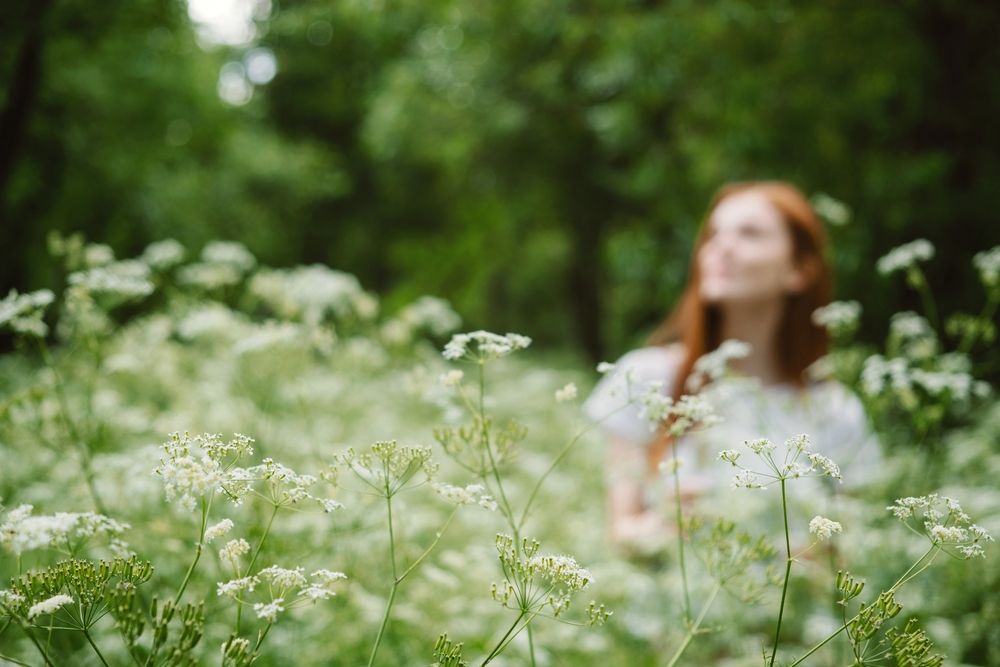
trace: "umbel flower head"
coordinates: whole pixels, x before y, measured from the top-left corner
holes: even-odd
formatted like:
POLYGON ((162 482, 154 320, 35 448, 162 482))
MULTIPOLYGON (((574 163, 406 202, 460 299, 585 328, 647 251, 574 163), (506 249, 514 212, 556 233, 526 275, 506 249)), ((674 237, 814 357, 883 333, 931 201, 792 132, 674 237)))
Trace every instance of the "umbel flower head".
POLYGON ((924 239, 919 239, 895 248, 877 261, 877 269, 880 274, 887 275, 899 271, 905 271, 916 266, 918 262, 930 260, 934 255, 934 246, 928 241, 924 239))
POLYGON ((128 524, 122 523, 103 515, 89 512, 83 513, 59 512, 53 515, 33 515, 33 505, 21 505, 11 510, 0 525, 0 545, 19 555, 29 550, 52 548, 65 550, 70 543, 95 536, 102 535, 113 539, 129 528, 128 524))
POLYGON ((721 421, 721 418, 715 415, 711 404, 701 395, 683 395, 677 402, 663 393, 661 382, 650 382, 644 394, 640 396, 640 416, 646 419, 651 431, 664 425, 672 436, 678 437, 692 430, 707 428, 721 421))
POLYGON ((925 496, 900 498, 887 508, 893 515, 916 532, 924 534, 934 544, 950 553, 954 552, 961 557, 967 559, 977 556, 985 557, 983 545, 995 539, 982 527, 974 524, 955 499, 933 493, 925 496))
POLYGON ((739 470, 731 482, 735 488, 764 488, 773 483, 795 478, 810 477, 829 477, 842 481, 840 467, 828 457, 810 450, 811 443, 807 434, 801 434, 786 440, 780 459, 776 458, 778 447, 768 439, 764 438, 744 441, 744 446, 752 452, 764 465, 752 469, 742 464, 743 451, 731 449, 721 451, 718 457, 739 470))
POLYGON ((168 502, 177 500, 180 505, 190 511, 194 510, 198 499, 232 481, 237 481, 227 467, 243 456, 252 454, 253 439, 237 433, 232 441, 223 442, 218 434, 202 434, 194 436, 174 432, 170 434, 170 441, 161 445, 164 455, 154 473, 163 479, 168 502))
POLYGON ((349 469, 363 482, 382 495, 393 495, 413 479, 418 472, 422 472, 427 479, 431 479, 437 470, 437 465, 431 460, 431 449, 427 447, 399 447, 395 441, 378 441, 368 451, 359 453, 352 448, 341 454, 338 461, 349 469))
MULTIPOLYGON (((525 611, 539 612, 547 606, 556 618, 568 608, 574 594, 588 586, 593 580, 591 573, 580 566, 574 558, 562 555, 546 555, 538 553, 540 546, 537 541, 524 539, 518 545, 510 535, 497 534, 496 545, 500 563, 506 579, 502 585, 493 584, 491 591, 493 598, 505 607, 525 611)), ((610 614, 592 605, 590 614, 592 622, 602 622, 610 614), (597 611, 600 618, 593 616, 597 611)))
POLYGON ((43 319, 45 308, 54 301, 54 294, 49 290, 45 289, 29 293, 20 294, 13 288, 6 297, 0 301, 0 330, 9 329, 16 334, 41 338, 45 337, 48 332, 48 328, 43 319))
POLYGON ((532 342, 529 337, 514 333, 508 333, 504 335, 479 330, 473 332, 455 334, 446 345, 442 353, 445 359, 451 360, 466 359, 483 362, 506 356, 515 351, 527 348, 532 342))

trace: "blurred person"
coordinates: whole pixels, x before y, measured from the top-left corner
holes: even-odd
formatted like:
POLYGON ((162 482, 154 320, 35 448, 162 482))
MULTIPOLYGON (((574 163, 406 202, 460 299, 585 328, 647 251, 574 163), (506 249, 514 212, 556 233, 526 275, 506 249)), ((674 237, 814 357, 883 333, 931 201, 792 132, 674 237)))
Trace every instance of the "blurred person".
MULTIPOLYGON (((715 194, 695 243, 688 283, 677 305, 642 348, 626 353, 598 384, 583 406, 587 415, 599 422, 608 439, 606 474, 610 539, 632 551, 656 547, 673 533, 672 478, 659 470, 661 462, 671 460, 674 446, 680 463, 682 498, 700 512, 724 514, 732 518, 760 511, 759 491, 730 488, 735 470, 717 456, 722 449, 739 449, 743 441, 766 436, 780 448, 786 439, 804 432, 812 438, 812 449, 835 460, 849 484, 872 479, 881 457, 859 399, 840 383, 815 379, 806 371, 827 352, 827 331, 813 322, 813 311, 830 303, 833 279, 825 257, 826 237, 822 224, 803 194, 789 183, 770 181, 728 183, 715 194), (635 398, 650 382, 662 382, 662 391, 676 400, 683 394, 702 393, 723 422, 685 435, 675 442, 662 431, 651 430, 635 398), (725 354, 728 348, 746 355, 728 362, 731 379, 706 383, 697 361, 708 353, 725 354)), ((798 492, 802 511, 828 510, 830 493, 819 490, 820 480, 797 480, 812 491, 798 492)))

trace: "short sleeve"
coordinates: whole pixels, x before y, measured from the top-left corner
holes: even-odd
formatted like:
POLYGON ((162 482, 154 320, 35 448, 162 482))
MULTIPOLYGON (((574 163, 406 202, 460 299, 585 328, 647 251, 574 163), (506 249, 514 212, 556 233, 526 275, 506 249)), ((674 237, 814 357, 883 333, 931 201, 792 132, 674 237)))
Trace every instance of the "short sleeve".
POLYGON ((651 382, 661 382, 664 394, 672 393, 679 359, 677 347, 650 347, 634 350, 625 354, 615 363, 615 367, 601 379, 583 405, 583 409, 588 418, 597 423, 605 433, 639 445, 647 444, 653 438, 654 432, 641 414, 641 406, 637 400, 647 389, 651 382))

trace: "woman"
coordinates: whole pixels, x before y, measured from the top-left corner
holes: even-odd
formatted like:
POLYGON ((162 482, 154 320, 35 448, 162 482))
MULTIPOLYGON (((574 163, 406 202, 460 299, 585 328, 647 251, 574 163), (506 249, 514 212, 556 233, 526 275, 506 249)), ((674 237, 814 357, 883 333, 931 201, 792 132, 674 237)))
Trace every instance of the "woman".
MULTIPOLYGON (((732 469, 717 460, 718 452, 752 438, 767 437, 779 445, 790 436, 808 432, 815 450, 841 463, 845 479, 856 483, 869 478, 880 457, 859 400, 838 383, 810 381, 805 371, 827 351, 827 333, 812 321, 812 312, 830 302, 832 275, 824 257, 825 231, 804 195, 788 183, 767 181, 728 184, 715 195, 696 241, 689 282, 676 309, 652 335, 650 346, 627 353, 598 385, 584 407, 609 435, 608 491, 611 538, 630 547, 661 539, 670 532, 663 508, 663 482, 656 470, 675 444, 646 425, 634 394, 650 382, 662 382, 662 391, 676 399, 685 393, 702 392, 724 422, 676 442, 684 497, 704 507, 708 498, 721 499, 730 482, 732 469), (729 367, 743 382, 704 386, 696 362, 709 352, 718 355, 730 349, 746 355, 732 360, 729 367), (719 349, 723 341, 742 341, 745 345, 731 343, 719 349)), ((729 498, 725 503, 729 512, 750 506, 739 501, 735 509, 729 498)))

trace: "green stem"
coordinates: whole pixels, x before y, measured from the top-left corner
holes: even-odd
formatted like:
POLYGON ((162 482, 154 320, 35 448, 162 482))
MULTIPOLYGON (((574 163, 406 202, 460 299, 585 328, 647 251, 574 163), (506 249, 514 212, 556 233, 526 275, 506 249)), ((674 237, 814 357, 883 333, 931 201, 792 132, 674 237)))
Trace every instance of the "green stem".
MULTIPOLYGON (((918 570, 915 568, 933 551, 938 547, 933 544, 930 549, 921 556, 888 590, 888 592, 893 592, 929 567, 937 556, 937 553, 922 567, 918 570)), ((804 661, 810 656, 845 630, 853 622, 860 616, 856 615, 846 622, 830 635, 815 646, 797 660, 787 667, 796 667, 804 661)))
POLYGON ((522 619, 525 616, 526 612, 522 610, 518 616, 498 643, 481 664, 480 667, 483 667, 493 660, 506 646, 506 642, 522 619))
POLYGON ((46 666, 51 667, 55 666, 49 657, 46 649, 41 646, 28 627, 19 623, 19 625, 42 656, 46 666))
MULTIPOLYGON (((242 576, 245 577, 249 575, 258 557, 264 543, 269 534, 276 515, 279 509, 279 504, 272 504, 272 511, 263 533, 256 547, 248 565, 242 576)), ((237 611, 236 626, 235 630, 236 634, 240 633, 241 620, 242 614, 242 605, 237 605, 237 611)))
POLYGON ((784 527, 786 546, 786 569, 785 573, 778 618, 772 652, 768 667, 773 667, 775 659, 777 654, 784 609, 791 568, 793 562, 790 545, 786 492, 786 482, 783 477, 781 481, 782 505, 784 521, 784 527))
POLYGON ((675 506, 675 518, 678 534, 677 540, 680 569, 681 569, 684 598, 684 617, 685 625, 691 625, 691 608, 687 574, 685 560, 683 517, 679 482, 678 461, 676 457, 676 447, 672 447, 671 467, 674 484, 675 506))
MULTIPOLYGON (((1000 289, 994 289, 989 292, 988 300, 978 318, 976 322, 990 322, 1000 300, 1000 289)), ((961 354, 967 354, 976 341, 978 331, 974 329, 970 332, 967 331, 963 338, 957 351, 961 354)))
POLYGON ((721 589, 722 585, 717 582, 714 587, 703 606, 693 624, 690 625, 684 639, 681 644, 675 652, 667 666, 672 667, 676 665, 681 656, 689 645, 705 617, 714 600, 721 589))
POLYGON ((442 528, 438 531, 434 540, 416 560, 400 575, 396 579, 397 583, 401 583, 425 558, 436 546, 445 533, 453 518, 457 514, 458 507, 456 506, 448 517, 442 528))
POLYGON ((510 503, 506 495, 492 451, 490 444, 485 411, 485 362, 479 360, 479 416, 482 427, 481 437, 483 446, 487 453, 492 473, 498 489, 498 493, 501 500, 501 508, 512 530, 515 544, 520 545, 519 529, 514 519, 510 503))
POLYGON ((911 284, 916 288, 920 296, 927 317, 935 331, 941 332, 940 323, 936 306, 933 295, 930 291, 925 275, 919 266, 914 266, 909 269, 908 277, 911 279, 911 284))
POLYGON ((107 662, 97 646, 94 642, 88 630, 84 628, 83 633, 103 665, 106 667, 109 667, 107 662))
POLYGON ((209 507, 211 501, 205 501, 203 498, 201 504, 202 507, 200 528, 198 541, 196 547, 196 553, 187 571, 180 587, 175 597, 174 602, 175 606, 178 605, 195 568, 200 558, 203 548, 203 543, 207 520, 209 507))
POLYGON ((387 506, 389 534, 389 554, 393 580, 383 617, 367 665, 369 667, 373 665, 387 626, 394 600, 400 580, 397 574, 391 500, 392 494, 388 486, 388 470, 386 470, 386 484, 385 495, 387 506))

